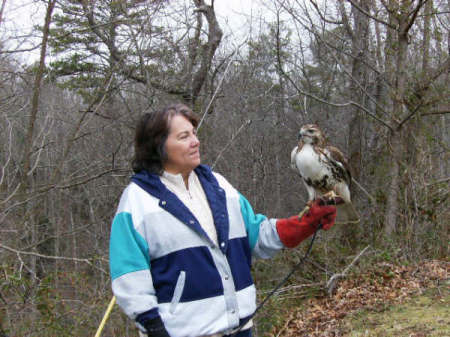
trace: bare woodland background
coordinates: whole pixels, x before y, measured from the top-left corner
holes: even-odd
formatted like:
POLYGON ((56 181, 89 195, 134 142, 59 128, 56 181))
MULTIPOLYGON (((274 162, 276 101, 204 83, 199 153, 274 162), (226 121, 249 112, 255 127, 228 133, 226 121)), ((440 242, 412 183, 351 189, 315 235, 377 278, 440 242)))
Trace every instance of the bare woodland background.
MULTIPOLYGON (((122 190, 130 179, 134 123, 141 114, 174 102, 186 102, 203 118, 199 132, 204 163, 212 166, 248 197, 256 211, 275 218, 296 214, 303 206, 307 196, 297 175, 289 169, 289 156, 301 124, 315 122, 326 132, 329 141, 347 153, 357 184, 353 185, 354 202, 363 216, 360 225, 344 226, 322 234, 312 259, 291 282, 321 283, 369 243, 374 257, 410 261, 447 257, 449 233, 449 152, 450 0, 361 0, 334 1, 264 0, 268 15, 247 18, 249 31, 241 44, 220 24, 212 4, 203 0, 177 1, 59 0, 33 1, 46 15, 30 37, 7 31, 9 18, 4 9, 14 1, 2 0, 0 15, 0 215, 0 336, 93 336, 111 296, 108 268, 108 243, 110 224, 122 190), (36 62, 31 65, 25 61, 31 52, 40 54, 36 62)), ((255 262, 254 273, 258 289, 268 289, 287 272, 301 254, 302 249, 281 253, 276 260, 255 262)), ((105 327, 104 336, 136 336, 135 326, 116 309, 105 327)), ((256 335, 261 337, 268 328, 257 318, 256 335)), ((266 308, 258 317, 270 317, 266 308)))

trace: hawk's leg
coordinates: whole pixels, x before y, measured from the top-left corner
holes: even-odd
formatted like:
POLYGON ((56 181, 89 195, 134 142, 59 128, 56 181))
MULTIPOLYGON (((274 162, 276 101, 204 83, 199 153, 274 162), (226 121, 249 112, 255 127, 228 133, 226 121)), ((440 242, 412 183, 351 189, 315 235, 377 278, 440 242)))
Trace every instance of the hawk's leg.
POLYGON ((298 218, 300 219, 310 210, 310 206, 312 203, 312 201, 308 201, 308 202, 302 211, 298 214, 298 218))
POLYGON ((335 199, 337 196, 336 192, 333 190, 332 190, 328 192, 323 195, 321 199, 324 200, 325 203, 330 202, 330 201, 335 199))
POLYGON ((323 195, 321 198, 325 204, 331 204, 336 205, 344 203, 344 200, 333 190, 331 190, 323 195))
POLYGON ((298 214, 298 218, 301 219, 303 215, 307 213, 312 205, 314 200, 310 199, 306 204, 306 205, 302 211, 298 214))

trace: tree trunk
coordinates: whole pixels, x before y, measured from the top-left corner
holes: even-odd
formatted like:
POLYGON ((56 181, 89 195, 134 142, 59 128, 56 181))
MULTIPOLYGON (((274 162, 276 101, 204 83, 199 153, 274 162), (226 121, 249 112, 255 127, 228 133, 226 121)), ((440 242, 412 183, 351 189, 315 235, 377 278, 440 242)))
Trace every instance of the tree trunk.
MULTIPOLYGON (((398 207, 398 198, 399 168, 399 164, 397 156, 400 151, 397 136, 393 130, 389 130, 387 137, 388 152, 386 155, 391 157, 391 163, 387 177, 382 177, 382 180, 388 180, 386 196, 386 208, 384 218, 384 229, 386 236, 388 236, 395 231, 396 218, 396 214, 398 207)), ((394 58, 395 32, 392 28, 388 27, 387 28, 386 38, 384 52, 385 56, 384 75, 383 81, 386 81, 383 87, 387 88, 386 93, 386 101, 385 105, 387 110, 393 114, 393 110, 395 105, 394 100, 394 94, 392 94, 392 89, 395 78, 394 76, 395 66, 394 58)), ((389 22, 392 26, 394 23, 394 19, 392 11, 389 16, 389 22)), ((390 5, 392 5, 393 1, 389 1, 390 5)))
MULTIPOLYGON (((369 32, 369 20, 368 16, 352 5, 351 12, 353 19, 353 26, 350 21, 342 2, 340 2, 340 7, 341 14, 347 34, 352 44, 352 67, 350 83, 348 94, 350 100, 357 103, 361 106, 366 106, 367 74, 367 67, 363 64, 368 60, 369 32)), ((364 119, 361 110, 356 106, 352 105, 349 111, 350 119, 348 134, 348 148, 346 152, 348 155, 348 160, 352 175, 356 181, 360 181, 362 168, 363 134, 363 125, 364 119)), ((352 243, 356 241, 357 226, 345 226, 342 230, 342 240, 352 243)), ((357 0, 357 5, 362 8, 368 13, 370 10, 369 5, 371 4, 366 0, 357 0)), ((352 199, 355 200, 357 190, 351 185, 351 191, 352 199)))
POLYGON ((41 44, 41 48, 39 66, 35 77, 33 91, 33 95, 31 105, 30 117, 25 138, 22 165, 22 182, 26 185, 27 176, 30 174, 31 161, 31 157, 33 150, 33 138, 39 105, 39 98, 41 90, 41 83, 45 69, 45 62, 50 23, 52 14, 56 0, 48 0, 47 8, 43 30, 43 35, 41 44))
POLYGON ((400 177, 399 175, 400 159, 402 152, 402 146, 399 133, 391 131, 388 136, 392 159, 388 176, 389 182, 387 193, 387 200, 385 218, 385 233, 387 237, 394 233, 396 229, 397 214, 399 210, 399 206, 398 197, 400 189, 400 177))
MULTIPOLYGON (((24 205, 24 218, 25 230, 29 231, 30 245, 34 251, 37 243, 40 239, 39 219, 43 211, 42 202, 42 198, 35 201, 26 201, 32 195, 35 179, 35 172, 33 172, 36 166, 31 164, 32 160, 36 123, 39 107, 39 100, 41 91, 42 79, 44 74, 47 45, 52 14, 56 0, 48 0, 42 39, 41 46, 39 65, 34 79, 33 92, 30 115, 26 132, 22 157, 21 178, 20 182, 21 186, 19 196, 24 205)), ((30 256, 29 265, 29 270, 33 284, 37 284, 37 258, 34 256, 30 256)), ((38 311, 35 307, 29 316, 32 321, 38 320, 36 315, 38 311)), ((37 289, 31 287, 32 292, 37 289)), ((32 304, 36 305, 35 300, 32 304)))
POLYGON ((206 44, 201 47, 202 52, 200 66, 197 72, 193 76, 192 85, 190 93, 190 97, 185 98, 187 102, 192 102, 193 106, 200 94, 201 88, 206 80, 215 53, 222 39, 223 33, 217 20, 213 5, 210 6, 205 4, 204 0, 194 0, 194 3, 197 8, 197 11, 203 13, 208 23, 208 40, 206 44))
MULTIPOLYGON (((440 151, 438 163, 439 171, 439 176, 443 178, 450 176, 449 167, 448 152, 440 151)), ((448 114, 443 114, 440 118, 440 123, 441 125, 439 133, 440 133, 438 137, 442 140, 443 144, 449 144, 450 138, 449 140, 448 123, 449 125, 448 118, 449 118, 448 114)), ((447 55, 450 55, 450 31, 447 31, 447 55)), ((445 83, 450 83, 450 71, 447 71, 444 80, 445 83)), ((450 108, 450 104, 447 99, 447 102, 443 104, 443 110, 447 109, 448 111, 450 108)), ((450 0, 447 0, 447 8, 450 8, 450 0)))
POLYGON ((6 4, 6 0, 2 0, 2 2, 0 10, 0 26, 2 22, 4 9, 6 4))
MULTIPOLYGON (((396 32, 396 46, 392 45, 390 47, 396 52, 395 57, 395 68, 393 69, 392 96, 392 119, 394 126, 399 118, 404 115, 405 109, 403 100, 406 89, 406 71, 405 64, 407 55, 408 37, 407 22, 408 16, 404 13, 402 16, 397 18, 399 22, 399 27, 396 32)), ((390 172, 390 179, 386 209, 385 222, 385 233, 389 236, 397 229, 397 215, 399 210, 398 197, 400 189, 400 166, 403 160, 402 141, 401 135, 402 131, 399 126, 389 133, 389 137, 392 154, 392 160, 390 172)))
MULTIPOLYGON (((365 106, 365 99, 366 95, 364 90, 367 90, 367 68, 363 63, 368 59, 369 33, 369 18, 359 10, 352 6, 352 12, 354 20, 354 26, 352 30, 352 76, 350 88, 349 87, 351 100, 358 103, 362 106, 365 106)), ((360 178, 362 167, 361 157, 362 159, 363 122, 362 113, 357 106, 353 106, 351 110, 351 120, 349 126, 349 147, 348 151, 349 157, 349 164, 352 169, 353 177, 358 181, 360 178)), ((369 1, 365 0, 359 0, 358 5, 367 12, 369 12, 369 1)), ((351 194, 354 195, 354 189, 351 194)))

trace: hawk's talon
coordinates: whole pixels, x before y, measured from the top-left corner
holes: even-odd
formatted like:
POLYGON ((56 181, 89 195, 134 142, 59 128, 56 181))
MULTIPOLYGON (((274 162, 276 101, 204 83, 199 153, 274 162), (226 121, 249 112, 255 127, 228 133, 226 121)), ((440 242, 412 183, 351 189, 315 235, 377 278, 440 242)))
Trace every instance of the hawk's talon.
POLYGON ((310 210, 310 206, 311 206, 310 202, 308 202, 304 209, 298 214, 298 218, 299 220, 310 210))

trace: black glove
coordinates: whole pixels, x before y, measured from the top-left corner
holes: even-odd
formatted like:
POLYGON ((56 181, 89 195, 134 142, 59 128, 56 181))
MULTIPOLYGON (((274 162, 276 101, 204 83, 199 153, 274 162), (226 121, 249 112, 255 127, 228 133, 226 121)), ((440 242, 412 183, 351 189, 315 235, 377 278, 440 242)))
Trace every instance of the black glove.
POLYGON ((143 323, 143 325, 147 331, 147 335, 150 337, 170 337, 162 321, 160 316, 157 316, 157 317, 147 320, 143 323))

